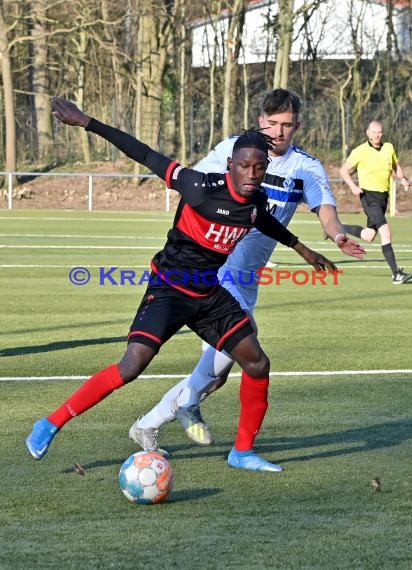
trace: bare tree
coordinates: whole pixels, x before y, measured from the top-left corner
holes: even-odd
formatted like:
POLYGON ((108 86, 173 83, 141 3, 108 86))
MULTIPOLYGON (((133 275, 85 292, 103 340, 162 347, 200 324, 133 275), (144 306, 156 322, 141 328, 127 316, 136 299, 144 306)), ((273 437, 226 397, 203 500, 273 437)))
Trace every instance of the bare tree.
POLYGON ((341 163, 343 164, 347 158, 348 152, 348 135, 346 126, 348 121, 345 91, 348 86, 352 80, 353 74, 353 69, 356 63, 348 66, 348 70, 347 75, 344 81, 339 81, 339 102, 341 125, 341 135, 342 139, 341 152, 341 163))
POLYGON ((273 81, 273 88, 287 88, 289 79, 289 69, 290 55, 292 40, 294 17, 294 0, 279 0, 278 25, 277 53, 273 81))
MULTIPOLYGON (((272 59, 275 42, 278 49, 277 64, 264 62, 251 65, 242 62, 242 34, 247 9, 258 10, 257 4, 241 0, 133 0, 74 0, 69 4, 64 0, 0 0, 0 54, 2 74, 0 128, 8 137, 3 152, 14 166, 19 156, 31 162, 48 162, 51 142, 49 96, 56 93, 69 97, 104 120, 131 132, 154 147, 164 146, 186 163, 190 157, 189 141, 205 141, 208 150, 218 138, 248 125, 250 100, 253 104, 262 89, 272 85, 296 88, 310 109, 306 121, 317 127, 302 130, 298 140, 317 152, 346 154, 348 146, 358 137, 366 118, 374 114, 389 127, 396 125, 393 135, 401 148, 410 148, 411 140, 408 124, 412 98, 412 58, 406 50, 408 36, 399 41, 399 5, 410 12, 403 15, 404 26, 410 22, 411 0, 382 1, 378 4, 369 0, 340 0, 344 6, 352 6, 352 20, 337 22, 333 0, 279 1, 277 14, 272 1, 259 8, 263 14, 268 10, 267 25, 262 32, 270 37, 267 43, 268 60, 272 59), (336 35, 350 33, 352 39, 341 46, 347 59, 325 60, 323 50, 328 46, 326 33, 336 24, 336 35), (190 66, 191 34, 199 43, 194 44, 193 52, 201 46, 205 68, 190 66), (386 15, 373 30, 368 25, 368 13, 378 14, 386 3, 386 15), (300 62, 290 63, 291 44, 301 46, 300 62), (376 45, 376 56, 371 59, 367 46, 376 45), (384 36, 376 36, 385 21, 384 36)), ((87 133, 62 129, 53 133, 53 152, 62 152, 70 160, 81 157, 85 163, 96 157, 115 160, 118 154, 102 139, 89 148, 87 133)))
POLYGON ((48 36, 47 13, 48 4, 47 0, 32 0, 30 6, 33 22, 31 31, 33 51, 33 63, 32 67, 35 119, 35 130, 37 134, 37 157, 41 164, 47 164, 51 162, 52 156, 53 146, 52 125, 51 116, 49 76, 48 71, 48 36))
POLYGON ((216 89, 217 83, 216 79, 218 62, 223 59, 223 55, 220 51, 221 44, 220 39, 219 23, 221 22, 222 0, 206 0, 203 4, 203 15, 207 18, 207 22, 212 31, 213 40, 211 43, 208 34, 207 25, 204 30, 204 49, 206 53, 205 61, 207 62, 209 77, 208 85, 209 91, 209 116, 210 118, 209 135, 206 149, 208 153, 212 148, 215 136, 215 120, 217 105, 217 96, 216 89))
MULTIPOLYGON (((79 37, 73 40, 77 47, 78 53, 78 60, 76 73, 77 79, 76 104, 82 109, 84 107, 85 93, 86 53, 88 42, 87 34, 85 29, 81 29, 79 33, 79 37)), ((82 130, 80 132, 83 156, 84 163, 89 163, 91 159, 89 139, 86 131, 82 130)))
POLYGON ((187 83, 186 79, 188 69, 186 55, 187 46, 186 23, 186 4, 185 0, 176 0, 176 12, 175 17, 177 26, 176 27, 179 32, 179 45, 178 58, 179 80, 179 132, 180 150, 179 157, 183 164, 187 164, 187 156, 188 152, 186 134, 186 119, 187 99, 186 95, 187 91, 187 83))
POLYGON ((387 41, 386 52, 384 60, 384 90, 387 109, 387 118, 390 125, 392 125, 395 114, 395 106, 393 90, 394 76, 394 65, 395 63, 393 58, 394 42, 395 35, 394 30, 393 19, 394 15, 393 10, 393 2, 389 0, 386 3, 387 11, 386 24, 387 36, 386 34, 387 41))
POLYGON ((119 111, 118 115, 120 126, 124 128, 124 123, 123 119, 125 115, 123 101, 123 81, 124 75, 121 71, 121 66, 122 62, 119 56, 118 36, 116 32, 115 21, 115 17, 111 15, 110 6, 110 0, 101 0, 101 9, 103 21, 103 37, 105 42, 104 47, 108 51, 112 67, 113 89, 112 96, 119 111))
POLYGON ((141 43, 139 47, 138 60, 141 67, 142 81, 142 105, 140 110, 142 138, 151 146, 158 147, 161 115, 161 108, 163 77, 167 58, 167 47, 169 43, 170 27, 170 21, 163 0, 141 0, 140 26, 141 30, 141 43))
POLYGON ((6 135, 6 147, 5 170, 11 172, 16 171, 16 135, 15 112, 13 85, 13 80, 11 68, 8 33, 8 27, 5 20, 4 11, 3 0, 0 0, 0 53, 4 100, 6 135))
POLYGON ((223 98, 223 106, 222 133, 224 137, 229 136, 231 129, 231 122, 232 104, 236 87, 238 64, 242 36, 246 9, 245 0, 235 0, 232 5, 229 17, 229 22, 227 34, 225 70, 223 98))

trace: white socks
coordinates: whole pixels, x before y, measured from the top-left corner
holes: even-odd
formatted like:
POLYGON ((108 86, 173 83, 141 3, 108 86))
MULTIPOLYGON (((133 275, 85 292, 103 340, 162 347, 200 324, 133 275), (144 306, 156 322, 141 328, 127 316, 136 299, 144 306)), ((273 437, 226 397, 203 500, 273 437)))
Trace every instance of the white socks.
POLYGON ((187 386, 190 376, 188 376, 170 389, 163 397, 158 404, 153 407, 146 415, 142 416, 138 422, 137 427, 145 429, 150 428, 154 428, 158 429, 163 424, 174 420, 175 416, 171 409, 171 404, 183 389, 187 386))
POLYGON ((224 373, 228 371, 233 364, 233 359, 226 353, 217 351, 213 347, 209 346, 204 351, 198 363, 192 373, 170 389, 163 397, 157 405, 138 421, 138 427, 143 429, 152 428, 158 429, 162 424, 172 421, 175 417, 172 407, 173 402, 177 399, 178 406, 187 406, 199 403, 203 394, 207 394, 209 390, 224 373))
POLYGON ((177 399, 178 406, 188 406, 200 403, 203 394, 208 394, 211 389, 225 372, 231 367, 234 361, 227 353, 217 351, 212 347, 208 346, 202 355, 199 361, 188 380, 187 386, 183 388, 177 399))

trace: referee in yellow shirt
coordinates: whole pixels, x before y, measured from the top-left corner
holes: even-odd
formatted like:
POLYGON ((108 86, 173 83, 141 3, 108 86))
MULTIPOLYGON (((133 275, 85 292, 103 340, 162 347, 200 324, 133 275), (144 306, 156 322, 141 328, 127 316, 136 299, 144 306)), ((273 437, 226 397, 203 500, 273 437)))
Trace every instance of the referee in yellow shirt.
POLYGON ((392 284, 401 284, 412 280, 412 274, 405 273, 397 264, 391 241, 391 235, 390 228, 385 216, 388 203, 392 173, 399 177, 404 188, 408 190, 410 184, 399 162, 393 145, 387 141, 382 143, 383 127, 379 121, 372 121, 369 125, 366 132, 368 140, 354 149, 352 151, 340 170, 340 174, 354 195, 360 196, 360 201, 367 218, 367 228, 355 225, 344 225, 345 231, 368 242, 372 242, 379 232, 383 254, 392 272, 392 284), (359 186, 354 183, 352 175, 356 170, 358 174, 359 186))

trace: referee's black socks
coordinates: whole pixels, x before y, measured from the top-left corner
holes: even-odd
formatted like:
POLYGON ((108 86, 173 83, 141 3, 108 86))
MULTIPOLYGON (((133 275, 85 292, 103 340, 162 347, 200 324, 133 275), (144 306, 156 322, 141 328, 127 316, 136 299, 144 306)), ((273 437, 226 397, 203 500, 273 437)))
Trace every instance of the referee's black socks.
POLYGON ((393 244, 389 243, 388 244, 382 245, 382 251, 386 261, 390 267, 392 271, 393 274, 395 274, 398 268, 397 265, 394 252, 393 251, 392 245, 393 244))

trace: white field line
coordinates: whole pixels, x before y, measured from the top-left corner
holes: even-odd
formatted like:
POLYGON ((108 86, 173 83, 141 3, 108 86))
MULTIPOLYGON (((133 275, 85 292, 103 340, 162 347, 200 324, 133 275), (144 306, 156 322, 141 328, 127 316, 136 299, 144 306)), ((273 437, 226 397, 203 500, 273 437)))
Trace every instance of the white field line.
MULTIPOLYGON (((54 268, 71 269, 77 266, 73 264, 67 265, 48 265, 20 264, 22 265, 14 264, 15 265, 9 264, 0 264, 0 268, 13 268, 11 269, 20 268, 54 268)), ((150 270, 150 264, 140 265, 130 264, 133 266, 132 268, 124 266, 118 266, 119 269, 146 269, 150 270)), ((111 264, 101 265, 95 265, 83 264, 82 267, 93 269, 94 268, 108 267, 111 264)))
MULTIPOLYGON (((361 375, 366 376, 371 376, 393 374, 412 374, 412 369, 383 369, 381 370, 351 370, 329 371, 278 371, 270 372, 271 377, 279 376, 290 377, 333 376, 361 375)), ((0 377, 0 382, 13 381, 62 381, 75 380, 82 381, 87 379, 91 376, 74 376, 40 376, 0 377)), ((169 374, 143 375, 139 376, 139 380, 174 379, 182 379, 188 375, 186 372, 181 374, 169 374)), ((240 377, 242 373, 238 372, 229 374, 230 377, 240 377)))
POLYGON ((88 223, 93 222, 139 222, 155 222, 170 223, 173 219, 173 215, 169 218, 109 218, 94 218, 86 217, 82 218, 68 217, 45 217, 23 216, 12 217, 6 216, 0 216, 0 220, 9 220, 15 222, 21 220, 51 221, 63 221, 67 222, 76 221, 83 221, 88 223))
MULTIPOLYGON (((21 220, 52 221, 64 221, 69 222, 73 221, 96 222, 104 221, 113 222, 123 222, 127 221, 138 222, 159 222, 170 223, 174 216, 174 213, 168 214, 162 212, 158 213, 160 217, 150 218, 130 218, 126 216, 131 212, 117 212, 118 218, 94 217, 88 217, 86 212, 85 217, 72 217, 69 215, 73 212, 69 210, 61 210, 64 212, 64 216, 59 217, 55 216, 44 216, 40 217, 36 216, 27 216, 1 215, 0 220, 7 220, 15 222, 21 220)), ((291 226, 300 225, 318 225, 319 223, 318 219, 306 220, 294 219, 290 224, 291 226)), ((403 219, 409 219, 411 216, 403 216, 403 219)))
POLYGON ((127 246, 129 245, 115 246, 91 245, 23 245, 6 245, 0 244, 0 249, 39 249, 46 250, 50 249, 53 250, 57 249, 86 250, 152 250, 157 246, 127 246))
MULTIPOLYGON (((158 245, 149 246, 125 245, 59 245, 55 244, 51 245, 47 244, 0 244, 0 249, 38 249, 42 250, 65 249, 77 249, 116 250, 120 249, 129 250, 153 249, 160 246, 158 245)), ((332 252, 338 252, 337 248, 332 245, 321 246, 316 248, 317 251, 332 252)), ((411 244, 396 244, 396 248, 402 248, 402 253, 411 253, 412 251, 411 244)), ((308 245, 321 245, 325 242, 309 241, 304 241, 308 245)), ((161 238, 131 238, 134 239, 157 239, 165 241, 165 237, 161 238)), ((373 249, 381 250, 381 246, 368 245, 373 249)), ((284 253, 285 249, 281 249, 277 253, 284 253)), ((78 237, 76 236, 60 236, 63 237, 78 237)), ((118 239, 123 239, 122 236, 118 236, 118 239)), ((277 252, 275 249, 274 258, 277 252)), ((77 236, 82 238, 86 236, 77 236)))
MULTIPOLYGON (((0 264, 0 269, 29 269, 36 268, 46 269, 50 268, 71 269, 77 266, 76 264, 64 265, 50 265, 46 264, 42 265, 28 264, 0 264)), ((383 261, 381 265, 364 265, 355 261, 344 264, 346 265, 342 268, 343 272, 346 268, 351 269, 355 268, 363 270, 378 269, 383 269, 387 267, 383 261)), ((302 270, 302 265, 295 265, 289 264, 286 266, 279 262, 275 268, 272 268, 272 272, 276 270, 283 270, 298 269, 302 270)), ((136 265, 132 262, 132 268, 125 265, 117 266, 119 270, 129 269, 145 269, 150 270, 150 264, 142 265, 136 265)), ((110 264, 90 265, 86 263, 80 266, 91 269, 96 268, 100 269, 101 267, 108 268, 110 264)), ((412 267, 412 265, 403 264, 404 268, 412 267)))
POLYGON ((8 233, 0 233, 0 237, 7 237, 30 238, 43 238, 41 239, 55 238, 68 239, 66 238, 85 239, 114 239, 137 240, 165 240, 165 236, 148 236, 130 235, 126 236, 118 235, 91 235, 81 234, 83 235, 75 234, 24 234, 18 233, 14 234, 8 233))
MULTIPOLYGON (((45 216, 47 217, 27 216, 0 216, 0 220, 10 220, 14 222, 21 220, 55 221, 84 221, 88 222, 103 221, 116 222, 120 221, 122 222, 127 221, 150 222, 169 222, 174 219, 171 213, 170 217, 160 218, 130 218, 126 217, 112 218, 88 217, 82 217, 84 218, 65 216, 59 217, 45 216)), ((293 220, 292 225, 305 225, 320 224, 316 219, 312 220, 293 220)), ((64 213, 68 214, 71 212, 66 212, 64 213)))
MULTIPOLYGON (((82 218, 74 217, 42 217, 20 216, 16 217, 0 216, 0 220, 7 220, 15 222, 21 220, 55 221, 83 221, 92 222, 99 221, 122 222, 132 221, 133 222, 159 222, 170 223, 173 219, 173 214, 168 217, 160 218, 120 218, 94 218, 86 217, 82 218)), ((317 220, 295 220, 289 225, 305 225, 320 224, 317 220)))

